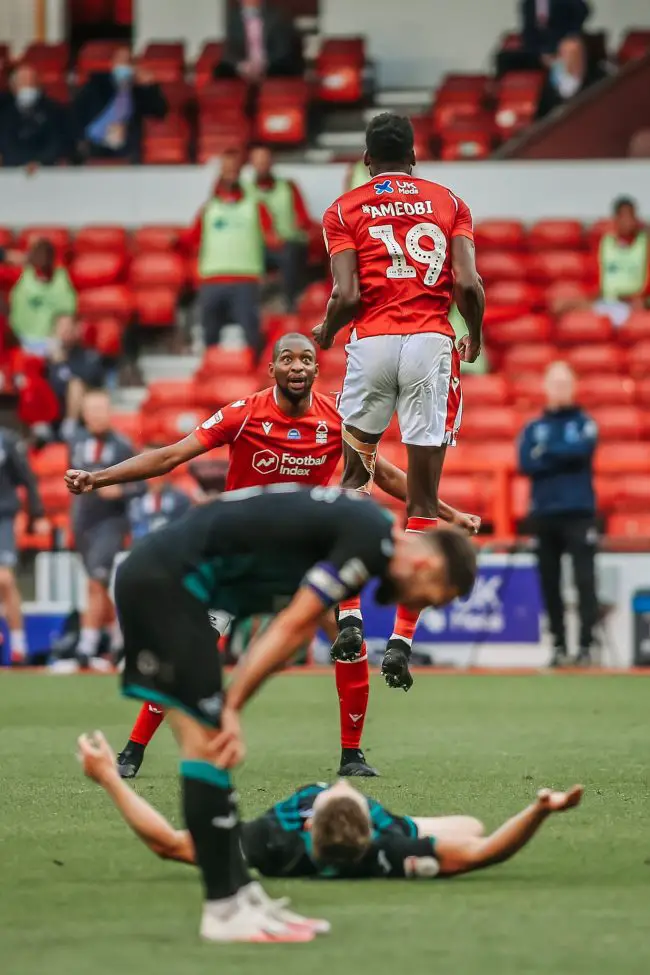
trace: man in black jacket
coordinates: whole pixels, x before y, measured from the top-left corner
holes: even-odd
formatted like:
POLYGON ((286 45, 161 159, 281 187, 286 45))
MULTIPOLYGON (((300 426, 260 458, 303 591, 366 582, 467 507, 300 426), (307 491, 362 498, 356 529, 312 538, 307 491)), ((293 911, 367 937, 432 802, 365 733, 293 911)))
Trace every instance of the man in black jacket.
POLYGON ((265 76, 292 76, 302 74, 304 66, 300 37, 290 22, 266 0, 230 0, 227 10, 226 35, 226 49, 223 60, 216 70, 218 76, 239 76, 253 84, 260 82, 265 76))
POLYGON ((26 488, 29 513, 34 531, 42 535, 49 530, 49 524, 45 518, 36 480, 28 464, 24 444, 15 433, 5 428, 0 428, 0 602, 4 607, 5 616, 10 633, 10 646, 12 662, 18 664, 24 661, 26 654, 26 643, 21 608, 21 598, 16 582, 14 570, 17 563, 17 549, 14 528, 15 517, 20 508, 18 488, 22 486, 26 488))
POLYGON ((123 159, 134 162, 139 160, 143 121, 147 117, 163 118, 167 110, 167 103, 160 89, 149 72, 134 67, 129 47, 124 46, 115 51, 111 72, 93 74, 78 93, 73 106, 75 140, 81 156, 111 159, 123 159))
POLYGON ((11 91, 4 96, 0 95, 0 162, 7 167, 24 167, 33 172, 39 165, 47 166, 54 165, 63 158, 65 148, 63 107, 44 94, 40 88, 37 72, 30 65, 22 65, 15 70, 11 80, 11 91))
POLYGON ((560 666, 567 662, 567 650, 563 601, 561 593, 561 560, 564 553, 571 555, 574 579, 579 601, 580 635, 579 663, 588 664, 598 615, 598 603, 595 580, 595 558, 598 536, 595 518, 596 509, 592 465, 598 434, 596 423, 575 403, 575 377, 567 363, 555 362, 547 370, 545 381, 547 407, 543 415, 524 427, 519 444, 519 465, 522 472, 531 478, 532 508, 538 547, 538 565, 543 594, 554 644, 553 666, 560 666))
POLYGON ((540 97, 537 109, 537 118, 542 118, 558 107, 567 104, 573 99, 584 92, 589 87, 607 76, 606 72, 599 64, 590 65, 584 41, 579 35, 563 38, 558 47, 557 57, 552 60, 540 97))
POLYGON ((521 4, 523 45, 527 52, 539 56, 555 54, 560 43, 566 36, 579 34, 590 13, 589 4, 583 0, 522 0, 521 4))

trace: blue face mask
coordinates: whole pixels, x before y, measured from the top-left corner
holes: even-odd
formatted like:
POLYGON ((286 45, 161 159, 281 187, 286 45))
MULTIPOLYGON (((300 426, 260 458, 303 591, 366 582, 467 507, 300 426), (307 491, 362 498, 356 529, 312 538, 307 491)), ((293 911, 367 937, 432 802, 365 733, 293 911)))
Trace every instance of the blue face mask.
POLYGON ((29 108, 33 106, 38 99, 39 95, 39 89, 35 87, 25 87, 16 91, 16 100, 20 108, 29 108))
POLYGON ((132 66, 128 64, 118 64, 113 67, 112 74, 115 81, 118 85, 122 85, 131 81, 134 72, 132 66))

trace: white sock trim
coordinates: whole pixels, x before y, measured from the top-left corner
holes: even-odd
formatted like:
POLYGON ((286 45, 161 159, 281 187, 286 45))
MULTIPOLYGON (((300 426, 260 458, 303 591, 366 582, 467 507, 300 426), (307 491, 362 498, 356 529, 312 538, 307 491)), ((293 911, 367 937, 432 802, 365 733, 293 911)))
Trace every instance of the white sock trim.
POLYGON ((413 638, 407 638, 400 634, 393 632, 390 638, 391 640, 393 639, 400 640, 405 643, 412 648, 413 638))
POLYGON ((361 610, 355 610, 339 610, 339 621, 343 619, 351 617, 362 621, 362 615, 361 610))
POLYGON ((337 660, 336 663, 339 664, 347 665, 351 664, 355 664, 367 659, 367 652, 362 655, 351 660, 337 660))

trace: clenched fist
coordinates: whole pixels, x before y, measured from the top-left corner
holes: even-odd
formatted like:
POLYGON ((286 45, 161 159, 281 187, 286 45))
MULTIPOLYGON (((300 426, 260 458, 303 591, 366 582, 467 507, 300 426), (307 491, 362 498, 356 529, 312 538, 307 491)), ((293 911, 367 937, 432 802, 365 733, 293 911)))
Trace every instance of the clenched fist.
POLYGON ((89 472, 81 470, 74 470, 70 469, 65 472, 64 479, 67 487, 71 494, 78 495, 89 492, 94 489, 94 475, 89 472))

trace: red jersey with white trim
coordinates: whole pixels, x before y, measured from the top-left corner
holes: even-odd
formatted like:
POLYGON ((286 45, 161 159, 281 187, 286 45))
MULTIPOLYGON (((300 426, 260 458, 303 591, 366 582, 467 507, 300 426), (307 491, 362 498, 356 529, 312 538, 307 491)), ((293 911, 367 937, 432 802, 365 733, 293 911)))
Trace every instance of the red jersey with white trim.
POLYGON ((308 412, 300 418, 287 416, 277 405, 275 386, 255 394, 247 399, 235 401, 217 412, 195 429, 195 436, 207 450, 228 444, 230 451, 230 464, 226 481, 226 490, 293 482, 308 486, 327 485, 332 478, 342 453, 341 422, 334 398, 313 392, 308 412))
POLYGON ((435 332, 455 336, 447 318, 452 298, 451 239, 460 235, 473 240, 472 216, 467 205, 447 188, 432 181, 404 174, 384 173, 361 186, 342 195, 326 211, 323 220, 324 239, 331 257, 351 248, 357 252, 362 310, 351 326, 359 338, 385 334, 410 334, 420 332, 435 332))

